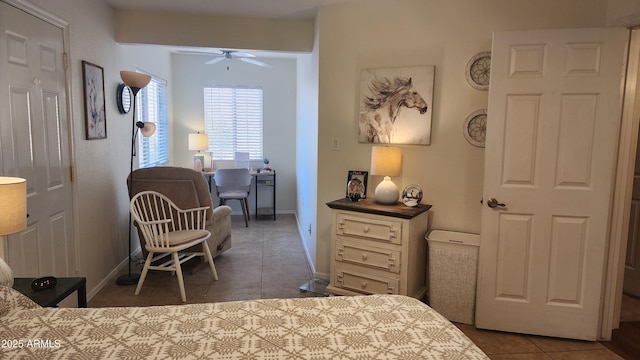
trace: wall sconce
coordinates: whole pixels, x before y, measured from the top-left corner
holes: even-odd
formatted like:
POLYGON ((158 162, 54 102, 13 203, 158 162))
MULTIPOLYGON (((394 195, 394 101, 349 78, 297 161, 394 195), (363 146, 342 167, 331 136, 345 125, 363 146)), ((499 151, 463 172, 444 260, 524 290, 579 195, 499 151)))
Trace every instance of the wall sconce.
POLYGON ((399 195, 398 187, 391 180, 391 176, 399 176, 401 168, 401 149, 396 147, 373 146, 371 156, 371 175, 384 175, 384 179, 376 188, 374 194, 376 202, 385 205, 392 205, 398 203, 399 195))

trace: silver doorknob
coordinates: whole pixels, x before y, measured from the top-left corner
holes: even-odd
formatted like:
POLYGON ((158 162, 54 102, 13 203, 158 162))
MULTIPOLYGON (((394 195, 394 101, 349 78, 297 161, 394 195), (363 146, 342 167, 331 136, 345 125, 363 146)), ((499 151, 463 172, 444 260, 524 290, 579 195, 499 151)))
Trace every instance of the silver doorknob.
POLYGON ((505 207, 506 205, 503 203, 499 203, 495 198, 491 198, 487 201, 487 205, 491 208, 501 207, 505 207))

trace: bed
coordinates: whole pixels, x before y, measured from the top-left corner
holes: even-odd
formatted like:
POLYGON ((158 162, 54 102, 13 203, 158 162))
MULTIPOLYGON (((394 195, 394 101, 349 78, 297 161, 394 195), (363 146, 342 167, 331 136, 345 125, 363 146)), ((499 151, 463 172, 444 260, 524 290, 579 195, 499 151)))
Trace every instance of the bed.
POLYGON ((418 300, 400 295, 382 295, 260 300, 166 306, 76 309, 66 308, 42 308, 10 287, 0 287, 0 358, 73 359, 340 359, 489 359, 486 355, 448 320, 418 300))

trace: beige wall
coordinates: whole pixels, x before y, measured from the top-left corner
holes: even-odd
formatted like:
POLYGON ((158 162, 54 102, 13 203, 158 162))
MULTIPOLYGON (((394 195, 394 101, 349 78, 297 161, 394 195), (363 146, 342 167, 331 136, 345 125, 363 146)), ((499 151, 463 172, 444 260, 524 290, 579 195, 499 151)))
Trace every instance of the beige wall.
POLYGON ((311 51, 313 44, 313 22, 309 20, 275 20, 235 17, 224 17, 209 15, 168 12, 151 12, 128 10, 115 10, 115 39, 121 43, 132 43, 227 48, 282 51, 311 51))
MULTIPOLYGON (((424 193, 423 202, 433 204, 431 228, 472 232, 480 232, 480 201, 482 197, 484 150, 468 144, 462 134, 462 126, 466 117, 475 110, 487 107, 488 93, 474 89, 467 84, 464 72, 468 60, 476 53, 491 50, 492 32, 496 30, 531 29, 604 26, 606 21, 607 1, 555 0, 530 1, 520 0, 460 0, 456 1, 418 0, 377 1, 360 4, 345 4, 323 7, 318 14, 319 48, 318 210, 316 271, 323 276, 329 272, 330 212, 325 203, 343 196, 348 169, 369 169, 371 145, 357 143, 358 92, 360 68, 435 65, 435 78, 431 146, 402 146, 403 156, 402 175, 394 180, 400 189, 410 184, 420 184, 424 193), (330 151, 332 137, 339 137, 341 144, 341 151, 330 151)), ((370 177, 368 193, 372 193, 381 177, 370 177)))
POLYGON ((640 1, 636 0, 608 0, 607 23, 608 26, 614 26, 635 27, 640 26, 640 1))

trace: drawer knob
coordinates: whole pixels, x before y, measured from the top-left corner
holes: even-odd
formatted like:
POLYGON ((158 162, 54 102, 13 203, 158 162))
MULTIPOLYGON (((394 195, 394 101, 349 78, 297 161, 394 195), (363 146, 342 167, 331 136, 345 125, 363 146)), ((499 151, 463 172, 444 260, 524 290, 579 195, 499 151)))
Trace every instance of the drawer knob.
POLYGON ((367 225, 366 227, 364 227, 363 231, 364 233, 368 233, 370 229, 367 225))
POLYGON ((367 282, 366 281, 362 281, 361 286, 362 289, 366 289, 367 285, 367 282))
POLYGON ((362 260, 365 261, 367 260, 368 256, 367 254, 362 254, 362 260))

